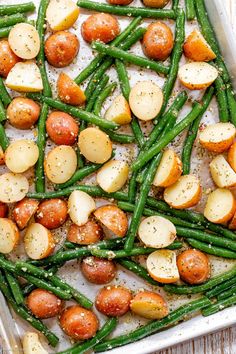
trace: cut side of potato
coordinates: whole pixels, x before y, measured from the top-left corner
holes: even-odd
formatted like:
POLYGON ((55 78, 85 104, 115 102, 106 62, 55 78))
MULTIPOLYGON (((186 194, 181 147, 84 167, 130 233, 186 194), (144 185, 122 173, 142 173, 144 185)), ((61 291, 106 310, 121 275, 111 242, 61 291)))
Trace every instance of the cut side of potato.
POLYGON ((20 234, 17 227, 15 223, 9 219, 5 218, 0 218, 0 252, 6 254, 10 253, 15 247, 18 243, 20 238, 20 234))
POLYGON ((130 304, 131 311, 140 316, 150 319, 161 319, 166 316, 168 315, 168 307, 166 302, 161 295, 158 294, 153 292, 147 291, 144 290, 135 295, 130 304))
POLYGON ((177 182, 169 187, 166 188, 164 192, 164 200, 172 207, 178 209, 190 208, 198 203, 201 197, 201 189, 200 182, 196 176, 192 175, 185 175, 181 176, 177 182))
POLYGON ((53 31, 60 31, 68 29, 73 26, 79 15, 79 9, 75 2, 71 0, 51 0, 47 8, 46 15, 46 19, 50 27, 53 31))
POLYGON ((43 85, 41 75, 38 66, 32 61, 27 61, 25 62, 20 62, 15 64, 15 65, 10 71, 6 79, 5 83, 8 88, 21 92, 39 92, 43 90, 43 85))
POLYGON ((204 62, 191 62, 180 67, 178 74, 178 76, 182 84, 186 87, 191 90, 198 90, 207 88, 209 86, 214 82, 218 75, 218 72, 216 68, 209 64, 204 62))
POLYGON ((121 189, 125 184, 128 178, 129 171, 129 167, 128 166, 125 162, 116 160, 112 160, 108 162, 98 171, 97 176, 97 182, 100 187, 105 191, 109 193, 115 192, 121 189))
POLYGON ((18 140, 11 143, 8 147, 5 152, 5 162, 8 169, 14 173, 22 173, 26 171, 31 167, 34 166, 38 159, 39 155, 39 151, 38 147, 34 142, 30 140, 22 139, 23 140, 18 140))
POLYGON ((219 188, 215 190, 208 196, 206 204, 204 211, 204 216, 210 221, 214 223, 224 223, 230 220, 233 216, 235 212, 236 208, 236 203, 233 195, 231 191, 221 188, 219 188))
POLYGON ((164 152, 164 153, 160 163, 157 169, 157 171, 155 177, 152 184, 158 187, 168 187, 173 184, 178 180, 182 173, 182 162, 174 151, 170 149, 169 149, 164 152))
POLYGON ((83 130, 79 135, 78 145, 81 153, 85 158, 91 162, 96 163, 103 163, 110 159, 112 152, 112 143, 108 135, 102 131, 96 128, 90 127, 83 130))
POLYGON ((24 354, 49 354, 42 346, 40 342, 38 334, 34 332, 26 332, 23 337, 23 342, 22 340, 24 354))
POLYGON ((185 56, 190 59, 194 61, 208 61, 212 60, 216 58, 216 56, 212 49, 203 36, 200 31, 195 29, 195 30, 190 33, 186 40, 183 48, 185 56))
POLYGON ((232 169, 236 172, 236 142, 232 144, 229 150, 228 155, 228 161, 232 169))
POLYGON ((89 217, 91 213, 95 210, 96 206, 94 199, 84 192, 75 190, 71 194, 68 200, 68 212, 71 219, 76 225, 81 226, 87 223, 89 217))
POLYGON ((131 109, 135 116, 141 120, 146 121, 152 120, 157 116, 161 109, 163 102, 163 93, 159 86, 158 86, 151 81, 143 81, 137 83, 131 90, 129 98, 129 104, 131 109))
POLYGON ((227 188, 231 187, 236 186, 236 174, 224 157, 223 155, 219 155, 213 159, 210 164, 210 170, 212 178, 216 185, 221 188, 227 188))
POLYGON ((140 239, 146 246, 156 248, 164 248, 168 246, 173 242, 176 237, 176 229, 173 223, 163 217, 157 216, 152 216, 142 220, 139 227, 138 231, 138 235, 140 239))
POLYGON ((220 153, 221 153, 229 149, 229 148, 232 144, 236 134, 236 130, 233 124, 229 123, 225 123, 219 122, 221 123, 216 123, 208 126, 203 130, 199 133, 199 140, 202 146, 208 150, 213 152, 220 153))
POLYGON ((115 205, 106 205, 99 207, 94 213, 95 218, 103 225, 109 230, 113 232, 116 236, 123 237, 125 236, 128 228, 128 220, 126 215, 123 210, 122 210, 115 205))
POLYGON ((111 105, 108 109, 105 114, 105 119, 109 120, 121 125, 129 124, 132 120, 130 108, 128 103, 124 97, 122 96, 124 95, 118 95, 114 100, 111 105))
POLYGON ((0 201, 6 203, 13 203, 21 200, 25 197, 29 190, 29 184, 27 178, 20 174, 6 173, 0 176, 0 201))
POLYGON ((34 26, 30 24, 26 23, 18 23, 12 28, 9 34, 8 41, 11 48, 14 53, 19 57, 23 59, 27 59, 27 60, 35 58, 39 52, 40 48, 40 40, 38 32, 34 26))
POLYGON ((179 280, 179 274, 176 261, 176 255, 174 251, 168 250, 157 250, 149 255, 147 259, 147 268, 148 272, 153 279, 162 283, 173 283, 179 280))
POLYGON ((75 172, 77 167, 77 157, 74 149, 70 146, 65 145, 61 145, 56 147, 48 153, 44 162, 44 166, 46 175, 51 182, 58 184, 64 183, 70 179, 75 172))
POLYGON ((24 239, 24 243, 26 254, 32 259, 38 260, 41 259, 48 257, 54 251, 55 245, 53 237, 50 231, 47 229, 42 225, 38 223, 33 223, 27 228, 26 233, 24 239))

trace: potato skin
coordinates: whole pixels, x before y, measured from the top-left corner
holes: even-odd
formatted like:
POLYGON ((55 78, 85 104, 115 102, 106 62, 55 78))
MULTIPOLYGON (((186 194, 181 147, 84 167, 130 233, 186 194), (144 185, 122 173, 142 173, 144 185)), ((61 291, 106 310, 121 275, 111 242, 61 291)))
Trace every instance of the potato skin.
POLYGON ((82 245, 88 245, 96 243, 103 239, 103 231, 101 226, 93 220, 89 220, 87 223, 81 226, 75 225, 77 224, 72 224, 69 229, 67 236, 67 240, 74 243, 82 245))
POLYGON ((86 97, 84 93, 80 88, 68 75, 64 73, 60 73, 57 83, 57 85, 58 95, 61 100, 62 101, 68 104, 75 105, 82 105, 86 101, 86 97))
POLYGON ((144 54, 151 59, 158 60, 166 60, 169 56, 173 48, 174 40, 172 32, 169 26, 162 22, 158 21, 149 25, 145 34, 144 35, 142 44, 143 48, 144 54))
POLYGON ((143 0, 144 5, 148 7, 161 8, 162 8, 170 1, 168 0, 143 0))
POLYGON ((108 3, 114 5, 130 5, 128 4, 132 3, 133 0, 107 0, 108 3))
POLYGON ((9 121, 10 124, 15 127, 15 128, 24 130, 29 129, 38 121, 40 113, 40 108, 39 104, 38 104, 31 99, 30 99, 23 97, 15 97, 9 105, 7 109, 7 117, 9 121))
POLYGON ((107 286, 100 290, 97 295, 95 304, 98 311, 99 311, 105 315, 113 317, 119 317, 123 315, 127 312, 128 312, 130 307, 130 303, 132 299, 132 295, 129 289, 125 288, 121 286, 107 286))
POLYGON ((85 258, 84 258, 81 265, 81 269, 83 274, 88 281, 95 284, 106 284, 112 281, 116 275, 116 266, 114 262, 106 259, 97 258, 97 257, 90 256, 85 258))
POLYGON ((77 123, 74 118, 70 115, 66 113, 58 111, 57 111, 50 113, 47 119, 46 123, 46 127, 47 133, 52 141, 59 145, 72 145, 75 143, 78 136, 79 128, 77 123))
POLYGON ((215 53, 212 50, 200 32, 196 30, 193 30, 187 38, 184 44, 183 48, 185 56, 190 59, 196 61, 209 61, 215 59, 216 57, 215 53))
POLYGON ((63 312, 60 317, 60 325, 62 329, 67 335, 76 340, 85 340, 93 337, 96 333, 98 329, 99 323, 96 315, 91 311, 83 308, 78 305, 74 305, 76 306, 71 306, 66 308, 63 312))
POLYGON ((59 199, 55 198, 56 199, 52 199, 46 200, 41 203, 40 204, 35 218, 37 222, 41 224, 47 228, 48 229, 54 229, 59 227, 64 224, 67 218, 67 210, 68 212, 67 203, 63 200, 59 199))
POLYGON ((117 37, 120 32, 119 24, 116 18, 113 16, 109 14, 102 13, 98 13, 88 17, 84 23, 82 24, 81 31, 83 37, 86 42, 90 43, 97 40, 102 42, 107 43, 111 41, 115 38, 117 37))
POLYGON ((0 218, 6 218, 8 213, 8 208, 7 204, 6 204, 2 202, 0 202, 0 218))
POLYGON ((25 198, 24 199, 18 202, 15 206, 13 210, 13 214, 12 215, 17 225, 21 230, 25 228, 33 215, 36 213, 39 203, 39 201, 33 199, 25 198))
POLYGON ((139 291, 134 297, 131 301, 130 307, 133 312, 140 316, 150 319, 161 319, 166 316, 168 315, 168 307, 166 302, 162 296, 156 293, 149 291, 139 291))
POLYGON ((68 31, 60 31, 53 34, 46 40, 45 45, 45 54, 48 62, 53 66, 59 68, 65 67, 69 65, 74 59, 78 53, 80 44, 78 39, 76 35, 68 31))
POLYGON ((42 289, 36 289, 31 292, 27 298, 26 302, 27 306, 34 315, 38 318, 44 319, 53 317, 58 315, 62 310, 63 306, 63 302, 57 296, 46 290, 42 289))
POLYGON ((117 236, 122 237, 124 237, 127 231, 128 227, 128 220, 126 214, 119 208, 115 205, 107 205, 99 207, 94 213, 94 216, 105 226, 110 230, 117 236))
POLYGON ((5 164, 5 154, 1 146, 0 148, 0 166, 5 164))
POLYGON ((199 284, 203 283, 207 280, 210 275, 210 266, 208 258, 204 253, 198 250, 192 249, 188 249, 190 250, 186 250, 177 256, 177 265, 181 279, 190 284, 199 284))
POLYGON ((7 39, 4 39, 0 40, 0 76, 6 78, 9 72, 17 62, 21 61, 21 59, 17 56, 15 54, 11 49, 7 39))

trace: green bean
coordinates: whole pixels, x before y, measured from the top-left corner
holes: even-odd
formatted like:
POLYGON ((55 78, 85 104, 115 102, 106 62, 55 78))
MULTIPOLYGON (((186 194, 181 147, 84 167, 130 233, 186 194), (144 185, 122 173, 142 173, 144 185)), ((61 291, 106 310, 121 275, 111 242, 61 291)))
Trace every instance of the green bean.
POLYGON ((115 328, 116 327, 118 322, 117 318, 110 318, 96 334, 94 337, 88 340, 83 343, 78 343, 73 346, 73 347, 66 350, 62 352, 59 352, 59 354, 81 354, 86 352, 94 347, 110 334, 115 328))
MULTIPOLYGON (((78 85, 82 83, 84 81, 98 68, 102 61, 105 57, 103 54, 98 54, 90 63, 74 80, 78 85)), ((115 38, 110 44, 110 45, 117 46, 123 42, 131 32, 136 29, 136 28, 141 22, 142 18, 140 16, 138 17, 133 19, 123 32, 119 33, 121 34, 115 38)))
POLYGON ((184 142, 182 153, 183 173, 184 174, 188 174, 190 173, 191 161, 191 156, 194 142, 197 136, 198 131, 201 120, 209 105, 211 101, 213 95, 213 91, 211 88, 209 91, 209 95, 206 96, 206 99, 204 104, 202 107, 201 113, 199 115, 191 124, 188 131, 186 138, 184 142))
POLYGON ((229 289, 221 293, 217 296, 217 300, 220 301, 224 299, 228 298, 233 295, 236 295, 236 285, 233 286, 229 289))
POLYGON ((109 77, 106 75, 104 75, 98 83, 86 106, 86 111, 88 112, 92 112, 93 110, 94 105, 97 98, 104 89, 106 86, 109 80, 109 77))
POLYGON ((87 247, 79 247, 79 249, 77 244, 75 248, 76 249, 72 249, 64 251, 59 251, 53 255, 39 261, 30 261, 29 263, 34 265, 37 266, 42 266, 56 264, 60 264, 71 260, 78 259, 91 255, 91 250, 93 247, 100 248, 116 248, 123 244, 124 240, 119 238, 115 239, 102 241, 96 244, 91 245, 87 247))
POLYGON ((49 0, 41 0, 40 3, 38 11, 38 16, 36 26, 36 28, 38 32, 40 40, 40 50, 37 56, 37 62, 41 75, 42 80, 43 82, 43 94, 48 97, 52 97, 52 93, 46 70, 45 64, 44 43, 45 23, 46 16, 46 12, 49 2, 49 0))
MULTIPOLYGON (((0 78, 0 94, 2 102, 5 108, 10 104, 12 100, 3 82, 2 78, 0 78)), ((1 121, 1 117, 0 119, 1 121)))
POLYGON ((182 48, 184 43, 185 37, 185 16, 184 11, 181 9, 177 11, 177 16, 175 34, 175 42, 174 47, 172 51, 171 62, 170 70, 167 78, 164 84, 163 90, 164 100, 160 113, 158 114, 158 118, 161 117, 165 110, 167 106, 168 101, 171 94, 176 81, 177 76, 178 72, 179 64, 182 54, 182 48))
POLYGON ((135 137, 131 135, 123 134, 114 133, 113 131, 101 129, 111 138, 112 141, 117 142, 123 144, 129 144, 135 142, 135 137))
POLYGON ((157 250, 154 248, 146 247, 146 248, 142 246, 143 247, 133 247, 130 251, 122 250, 116 250, 100 249, 95 247, 91 248, 91 254, 94 256, 101 258, 114 259, 130 257, 135 256, 144 255, 149 254, 157 250))
POLYGON ((28 273, 34 276, 34 277, 38 277, 39 279, 50 280, 51 283, 59 289, 60 289, 67 292, 68 293, 82 306, 86 308, 90 308, 94 305, 93 304, 90 300, 78 291, 63 281, 58 277, 49 271, 44 270, 34 266, 34 265, 24 262, 19 262, 16 262, 15 267, 16 267, 16 271, 20 271, 24 273, 28 273))
POLYGON ((21 22, 25 22, 26 19, 24 15, 20 13, 17 13, 12 15, 1 17, 0 20, 0 28, 2 28, 15 25, 16 24, 21 22))
POLYGON ((10 32, 13 27, 14 26, 10 26, 8 27, 0 28, 0 38, 4 38, 8 37, 8 36, 10 32))
POLYGON ((44 96, 43 101, 51 107, 65 112, 70 114, 76 118, 89 123, 94 124, 102 128, 109 129, 117 129, 118 125, 110 121, 103 119, 102 118, 91 113, 70 105, 68 105, 52 98, 45 97, 44 96))
POLYGON ((9 140, 7 136, 4 128, 1 122, 0 124, 0 145, 4 151, 6 150, 9 144, 9 140))
POLYGON ((5 272, 5 276, 12 293, 14 299, 17 305, 25 303, 24 302, 24 298, 20 287, 17 279, 11 274, 7 272, 5 272))
POLYGON ((111 95, 111 94, 115 89, 117 85, 114 81, 113 83, 112 83, 106 87, 104 89, 97 98, 94 104, 94 106, 93 111, 95 115, 99 116, 101 113, 102 106, 107 97, 111 95))
MULTIPOLYGON (((104 56, 106 57, 105 58, 102 64, 100 65, 91 78, 87 87, 86 86, 85 94, 88 100, 90 98, 96 86, 96 84, 101 78, 107 70, 113 63, 113 58, 104 56)), ((120 48, 121 46, 123 50, 127 50, 131 48, 133 44, 135 44, 139 39, 143 37, 143 36, 146 31, 146 29, 142 28, 138 28, 135 32, 131 33, 119 46, 120 48)))
MULTIPOLYGON (((148 209, 149 208, 144 208, 142 215, 149 217, 150 216, 160 216, 165 218, 172 222, 175 226, 179 226, 184 227, 187 229, 196 228, 200 227, 200 228, 202 227, 191 223, 187 221, 173 216, 165 215, 154 210, 148 209)), ((123 202, 118 202, 118 207, 127 212, 132 212, 135 210, 135 206, 130 203, 121 201, 123 202)), ((193 230, 197 232, 200 230, 193 230)))
MULTIPOLYGON (((156 173, 157 168, 161 160, 163 153, 159 152, 152 160, 148 169, 144 183, 141 185, 139 198, 135 206, 133 214, 129 228, 127 233, 126 240, 124 247, 126 251, 130 251, 132 248, 140 222, 141 218, 146 202, 152 183, 156 173)), ((162 132, 160 139, 166 135, 173 127, 175 123, 176 118, 172 116, 167 123, 164 130, 162 132)))
POLYGON ((226 92, 226 87, 221 77, 219 76, 218 76, 214 83, 215 85, 217 102, 218 104, 219 114, 219 118, 221 122, 227 122, 229 121, 229 117, 228 104, 226 92))
POLYGON ((0 99, 0 122, 2 122, 6 120, 7 119, 6 114, 6 112, 3 105, 2 101, 0 99))
POLYGON ((188 294, 192 294, 203 293, 211 289, 227 280, 235 277, 236 275, 236 267, 233 267, 233 268, 226 272, 213 277, 203 284, 199 285, 171 285, 169 284, 164 286, 164 290, 170 293, 179 294, 179 295, 188 294))
POLYGON ((129 62, 136 65, 150 69, 158 73, 167 74, 168 74, 169 70, 169 68, 153 60, 149 59, 129 53, 119 48, 114 47, 103 44, 100 42, 93 42, 91 45, 92 49, 99 51, 99 53, 105 54, 118 59, 129 62))
POLYGON ((236 282, 236 278, 234 277, 231 278, 225 281, 214 287, 205 293, 205 297, 206 296, 209 298, 215 297, 220 294, 226 290, 228 290, 233 284, 234 286, 236 282))
POLYGON ((16 303, 12 297, 7 283, 6 282, 0 270, 0 289, 3 294, 14 310, 16 314, 17 314, 22 318, 27 321, 30 325, 44 334, 50 344, 54 347, 58 344, 59 340, 59 338, 46 327, 43 322, 42 322, 38 319, 35 318, 23 305, 19 306, 16 303))
POLYGON ((186 91, 184 91, 179 93, 168 110, 159 121, 157 125, 155 126, 147 139, 147 140, 144 146, 144 149, 149 149, 157 140, 157 139, 164 128, 169 119, 171 119, 172 116, 176 118, 177 119, 178 114, 181 109, 187 100, 188 97, 186 91))
POLYGON ((150 160, 155 156, 166 146, 179 134, 197 118, 204 108, 208 101, 208 97, 212 95, 214 89, 211 87, 204 95, 201 103, 194 102, 192 110, 188 113, 186 117, 179 122, 175 127, 164 136, 154 145, 148 150, 143 152, 133 164, 131 168, 135 171, 141 168, 150 160))
POLYGON ((166 317, 160 320, 151 321, 147 324, 138 328, 131 332, 103 342, 104 343, 98 344, 95 348, 95 352, 104 352, 120 346, 135 342, 160 331, 172 324, 175 324, 181 320, 183 320, 186 316, 193 312, 199 311, 201 309, 211 304, 209 300, 205 297, 201 297, 201 298, 188 303, 181 306, 175 310, 170 312, 166 317))
POLYGON ((199 240, 211 245, 216 246, 214 245, 219 246, 225 248, 227 248, 231 250, 236 251, 236 242, 232 240, 227 239, 202 231, 188 228, 184 227, 176 226, 177 235, 185 238, 189 239, 199 240))
POLYGON ((91 10, 108 13, 114 14, 122 16, 135 17, 140 16, 144 18, 154 18, 158 19, 163 18, 175 19, 176 18, 175 11, 174 11, 170 9, 158 9, 139 7, 119 6, 115 6, 102 3, 98 3, 93 1, 83 0, 78 0, 77 5, 82 8, 85 8, 91 10))
POLYGON ((195 14, 194 0, 185 0, 186 14, 187 20, 191 21, 195 19, 196 13, 195 14))
POLYGON ((17 13, 31 12, 35 10, 35 6, 33 2, 27 2, 29 3, 25 3, 13 5, 0 5, 0 16, 6 15, 19 14, 17 13))
POLYGON ((227 89, 227 97, 229 108, 231 118, 230 119, 232 123, 236 126, 236 103, 234 91, 231 85, 228 85, 227 89))
POLYGON ((43 103, 41 110, 40 116, 38 122, 38 131, 37 144, 39 151, 39 156, 35 169, 35 188, 36 192, 40 193, 44 193, 45 189, 45 185, 44 166, 44 154, 46 143, 46 121, 48 114, 49 109, 47 104, 43 103))
POLYGON ((48 199, 61 197, 70 195, 74 190, 78 190, 83 191, 87 193, 93 197, 108 198, 114 199, 117 200, 128 200, 128 196, 125 193, 121 192, 108 193, 104 191, 99 187, 95 186, 81 185, 75 185, 58 191, 52 192, 28 193, 27 197, 37 199, 48 199))
MULTIPOLYGON (((115 61, 116 69, 118 76, 122 93, 126 100, 129 101, 130 89, 131 91, 128 75, 125 64, 121 60, 117 59, 115 61)), ((142 147, 145 141, 144 142, 144 137, 141 129, 139 123, 138 119, 134 116, 132 117, 131 126, 132 130, 139 147, 142 147)))
POLYGON ((175 11, 177 11, 179 4, 179 0, 172 0, 172 9, 175 11))
POLYGON ((201 311, 203 316, 208 316, 223 310, 223 309, 227 308, 236 304, 236 296, 235 294, 225 299, 223 299, 219 301, 216 303, 212 304, 201 311))
POLYGON ((200 250, 201 250, 206 253, 214 255, 220 257, 232 259, 236 259, 236 252, 223 248, 215 246, 213 246, 204 242, 201 242, 197 240, 189 238, 187 241, 191 246, 200 250))
POLYGON ((135 172, 133 172, 130 179, 128 189, 128 198, 130 203, 134 203, 135 202, 136 192, 136 187, 137 187, 136 183, 137 173, 135 172))

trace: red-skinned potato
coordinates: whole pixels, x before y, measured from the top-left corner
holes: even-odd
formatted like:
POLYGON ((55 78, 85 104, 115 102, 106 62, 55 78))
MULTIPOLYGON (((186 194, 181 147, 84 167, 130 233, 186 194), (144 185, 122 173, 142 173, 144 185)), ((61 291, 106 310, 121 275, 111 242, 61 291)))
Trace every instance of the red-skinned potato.
POLYGON ((7 204, 0 202, 0 218, 5 218, 7 216, 8 212, 8 208, 7 204))
POLYGON ((218 76, 218 71, 214 66, 202 61, 197 61, 199 62, 192 62, 182 65, 179 69, 178 73, 178 77, 181 83, 186 87, 191 90, 198 90, 205 89, 211 85, 216 79, 218 76))
POLYGON ((126 214, 119 208, 115 205, 106 205, 98 208, 94 213, 94 215, 98 221, 102 223, 106 228, 113 232, 116 236, 123 237, 124 237, 127 231, 128 227, 128 220, 126 214))
POLYGON ((15 221, 17 225, 21 230, 25 228, 28 224, 31 218, 33 217, 37 210, 40 201, 32 199, 26 198, 16 204, 13 210, 12 216, 15 221))
POLYGON ((235 230, 236 230, 236 213, 234 213, 234 215, 230 222, 229 227, 230 229, 235 230))
POLYGON ((144 5, 148 7, 161 8, 162 8, 170 1, 168 0, 143 0, 144 5))
POLYGON ((64 73, 60 73, 57 83, 58 95, 61 100, 62 101, 68 104, 73 105, 81 105, 85 103, 86 99, 86 97, 84 93, 81 89, 68 75, 64 73))
POLYGON ((55 246, 54 239, 50 231, 47 229, 42 225, 38 223, 33 223, 27 228, 24 239, 24 243, 26 254, 32 259, 38 260, 41 259, 45 258, 52 254, 54 250, 55 246))
POLYGON ((0 148, 0 166, 5 164, 5 155, 3 150, 1 146, 0 148))
POLYGON ((34 289, 28 296, 26 302, 27 306, 33 314, 34 315, 38 318, 43 319, 50 318, 56 316, 62 311, 63 303, 57 296, 46 290, 42 289, 34 289))
POLYGON ((177 265, 181 279, 187 283, 194 285, 203 283, 207 280, 210 275, 210 266, 208 257, 202 252, 198 250, 193 249, 185 250, 185 251, 178 255, 177 260, 177 265))
POLYGON ((210 193, 208 196, 204 211, 204 215, 209 221, 219 224, 227 222, 232 218, 235 212, 236 208, 236 202, 233 193, 227 189, 221 188, 217 188, 217 189, 210 193))
POLYGON ((30 99, 23 97, 17 97, 12 100, 12 101, 7 108, 7 117, 11 125, 18 129, 30 129, 37 121, 39 117, 40 113, 40 108, 39 104, 38 104, 31 99, 30 99))
POLYGON ((51 113, 50 113, 47 119, 46 123, 46 127, 47 133, 51 140, 55 143, 59 145, 72 145, 76 142, 78 134, 79 129, 78 124, 72 116, 66 113, 60 111, 56 111, 51 113))
POLYGON ((142 45, 143 49, 145 55, 151 59, 165 61, 169 56, 173 48, 174 43, 174 39, 173 34, 169 26, 162 22, 158 21, 149 25, 146 32, 143 37, 142 45))
POLYGON ((0 218, 0 253, 8 254, 9 253, 16 247, 20 239, 20 234, 16 225, 12 220, 5 218, 0 218))
POLYGON ((59 227, 63 225, 67 218, 67 214, 68 210, 66 201, 60 199, 54 198, 56 199, 52 199, 46 200, 40 203, 37 211, 36 218, 35 216, 36 221, 44 226, 48 229, 54 229, 59 227))
POLYGON ((21 61, 21 59, 16 55, 15 54, 10 47, 7 39, 2 39, 0 42, 0 76, 6 78, 8 74, 13 67, 17 62, 21 61))
POLYGON ((76 306, 71 306, 65 309, 61 315, 59 321, 60 319, 60 325, 62 329, 67 335, 76 340, 86 340, 93 337, 96 333, 98 329, 99 323, 96 315, 91 311, 83 308, 78 305, 74 305, 76 306))
POLYGON ((68 31, 59 31, 49 36, 45 43, 45 54, 48 62, 53 66, 59 68, 65 67, 72 63, 78 53, 80 44, 78 39, 76 35, 68 31))
POLYGON ((185 42, 183 48, 185 56, 189 59, 195 61, 209 61, 215 59, 216 57, 215 53, 213 51, 203 36, 200 31, 195 29, 195 30, 190 33, 185 42))
POLYGON ((78 244, 83 245, 88 245, 96 243, 103 239, 103 232, 102 228, 98 223, 93 220, 89 220, 87 223, 81 226, 74 224, 71 225, 68 231, 67 238, 68 241, 78 244))
POLYGON ((179 281, 179 274, 176 262, 176 254, 174 251, 166 249, 162 249, 154 252, 149 255, 146 263, 148 272, 153 279, 162 283, 175 283, 178 279, 179 281))
POLYGON ((97 310, 104 314, 104 315, 114 317, 119 317, 123 315, 128 312, 130 307, 130 303, 132 299, 132 295, 129 289, 125 288, 121 286, 107 286, 100 290, 96 297, 96 301, 95 303, 97 310))
POLYGON ((133 0, 107 0, 109 4, 114 5, 123 5, 121 6, 130 5, 128 4, 132 3, 133 0))
POLYGON ((236 134, 236 130, 233 124, 232 124, 228 122, 218 122, 220 123, 216 123, 209 125, 199 132, 199 140, 202 146, 208 150, 212 152, 219 153, 221 153, 229 149, 229 148, 233 143, 236 134))
POLYGON ((139 291, 134 297, 131 301, 130 307, 131 311, 138 315, 139 316, 150 319, 161 319, 168 315, 168 307, 166 302, 162 296, 156 293, 149 291, 139 291))
POLYGON ((84 258, 81 265, 81 269, 83 274, 88 281, 95 284, 106 284, 112 281, 116 275, 116 266, 114 262, 110 260, 98 258, 96 257, 90 256, 85 258, 84 258))
POLYGON ((97 40, 102 42, 107 43, 111 41, 119 35, 120 31, 119 24, 116 18, 113 16, 109 14, 103 13, 98 13, 92 15, 88 17, 84 23, 82 24, 81 31, 83 37, 86 42, 90 43, 97 40))

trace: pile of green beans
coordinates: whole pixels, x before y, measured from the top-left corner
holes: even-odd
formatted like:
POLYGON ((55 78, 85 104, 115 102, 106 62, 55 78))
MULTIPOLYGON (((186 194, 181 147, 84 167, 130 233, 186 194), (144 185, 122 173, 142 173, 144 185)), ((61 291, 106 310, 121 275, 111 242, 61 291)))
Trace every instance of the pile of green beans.
POLYGON ((0 16, 18 14, 20 13, 31 12, 35 10, 35 6, 33 2, 30 2, 26 3, 11 5, 0 5, 0 16))

